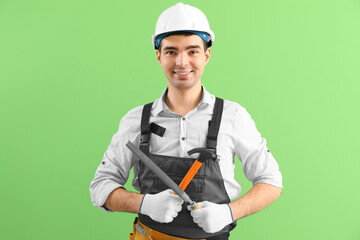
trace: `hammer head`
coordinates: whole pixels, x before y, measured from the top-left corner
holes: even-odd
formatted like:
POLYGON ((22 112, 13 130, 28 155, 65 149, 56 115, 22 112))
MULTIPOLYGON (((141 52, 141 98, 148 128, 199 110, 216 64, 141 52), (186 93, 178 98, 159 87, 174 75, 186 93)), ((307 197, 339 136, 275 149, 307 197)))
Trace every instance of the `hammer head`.
POLYGON ((191 155, 195 153, 200 153, 199 158, 198 156, 198 161, 204 162, 205 161, 209 159, 211 159, 215 161, 217 158, 217 156, 214 151, 212 151, 206 148, 195 148, 187 152, 189 153, 187 154, 191 155))

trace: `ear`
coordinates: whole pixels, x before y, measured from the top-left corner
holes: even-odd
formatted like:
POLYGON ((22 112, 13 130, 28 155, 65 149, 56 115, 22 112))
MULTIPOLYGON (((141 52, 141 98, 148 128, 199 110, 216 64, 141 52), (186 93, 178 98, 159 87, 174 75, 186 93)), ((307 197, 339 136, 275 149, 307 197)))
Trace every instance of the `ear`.
POLYGON ((161 63, 160 56, 161 58, 159 50, 156 50, 156 54, 158 62, 161 63))
POLYGON ((205 53, 205 57, 206 65, 210 59, 211 53, 210 47, 209 49, 208 47, 205 53))

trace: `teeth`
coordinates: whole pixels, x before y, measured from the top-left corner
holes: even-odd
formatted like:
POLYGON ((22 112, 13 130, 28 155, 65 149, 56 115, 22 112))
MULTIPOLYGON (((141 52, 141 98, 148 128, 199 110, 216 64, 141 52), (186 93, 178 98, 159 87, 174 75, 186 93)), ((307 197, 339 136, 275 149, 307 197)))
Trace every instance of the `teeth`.
POLYGON ((180 75, 185 75, 191 72, 187 72, 185 73, 176 73, 180 75))

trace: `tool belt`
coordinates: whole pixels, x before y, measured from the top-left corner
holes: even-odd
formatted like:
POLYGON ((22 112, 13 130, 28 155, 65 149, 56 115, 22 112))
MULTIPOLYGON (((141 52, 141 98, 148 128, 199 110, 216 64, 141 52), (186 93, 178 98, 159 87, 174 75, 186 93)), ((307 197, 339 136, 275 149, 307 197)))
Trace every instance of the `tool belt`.
MULTIPOLYGON (((143 224, 136 218, 133 224, 133 231, 130 235, 129 239, 132 240, 191 240, 193 239, 181 238, 177 237, 166 234, 160 232, 150 228, 143 224)), ((217 240, 228 239, 228 235, 226 236, 222 236, 211 238, 208 240, 212 239, 217 240)), ((195 239, 198 240, 207 240, 205 239, 195 239)))

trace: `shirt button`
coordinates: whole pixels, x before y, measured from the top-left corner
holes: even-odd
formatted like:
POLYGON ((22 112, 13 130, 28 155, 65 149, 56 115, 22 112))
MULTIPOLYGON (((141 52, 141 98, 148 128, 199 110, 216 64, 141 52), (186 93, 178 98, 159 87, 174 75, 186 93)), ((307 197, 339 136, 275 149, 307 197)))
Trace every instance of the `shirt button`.
POLYGON ((182 120, 185 121, 185 117, 182 117, 182 120))
POLYGON ((185 137, 182 137, 183 142, 185 139, 185 137))

